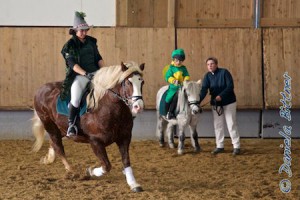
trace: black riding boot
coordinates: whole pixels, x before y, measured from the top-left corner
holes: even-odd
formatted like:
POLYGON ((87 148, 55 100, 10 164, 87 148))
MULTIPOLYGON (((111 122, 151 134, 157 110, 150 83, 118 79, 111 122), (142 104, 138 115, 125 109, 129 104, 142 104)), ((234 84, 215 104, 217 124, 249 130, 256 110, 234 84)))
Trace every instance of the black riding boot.
POLYGON ((78 131, 76 124, 77 114, 78 116, 78 111, 79 109, 75 107, 70 103, 69 113, 69 117, 68 122, 69 126, 67 132, 67 137, 69 137, 76 136, 78 131))
POLYGON ((170 104, 169 110, 167 114, 166 118, 170 120, 171 119, 177 118, 176 117, 175 112, 177 105, 178 98, 177 93, 176 93, 173 98, 170 104))

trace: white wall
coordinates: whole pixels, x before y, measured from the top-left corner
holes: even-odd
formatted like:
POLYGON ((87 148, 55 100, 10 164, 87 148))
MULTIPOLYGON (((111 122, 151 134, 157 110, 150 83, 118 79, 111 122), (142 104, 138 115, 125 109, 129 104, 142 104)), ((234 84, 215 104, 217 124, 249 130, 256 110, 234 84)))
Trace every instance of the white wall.
POLYGON ((116 7, 115 0, 0 0, 0 26, 73 26, 74 14, 75 11, 81 11, 86 13, 87 17, 85 18, 88 24, 96 26, 115 26, 116 20, 116 7))

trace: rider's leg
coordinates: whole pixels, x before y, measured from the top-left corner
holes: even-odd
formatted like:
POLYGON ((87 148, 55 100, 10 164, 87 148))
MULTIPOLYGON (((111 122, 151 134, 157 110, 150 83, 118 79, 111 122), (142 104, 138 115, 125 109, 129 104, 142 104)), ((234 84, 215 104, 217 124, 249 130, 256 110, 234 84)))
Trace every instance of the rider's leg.
POLYGON ((77 131, 76 120, 78 116, 79 109, 81 98, 83 94, 83 92, 87 85, 89 81, 90 80, 85 77, 80 75, 77 75, 71 87, 71 100, 69 106, 69 117, 68 121, 69 125, 67 132, 67 135, 68 137, 73 136, 77 134, 77 131))
POLYGON ((175 112, 177 105, 178 97, 178 93, 175 93, 175 94, 172 99, 170 103, 169 111, 168 112, 166 117, 168 118, 166 119, 171 119, 176 118, 175 112))

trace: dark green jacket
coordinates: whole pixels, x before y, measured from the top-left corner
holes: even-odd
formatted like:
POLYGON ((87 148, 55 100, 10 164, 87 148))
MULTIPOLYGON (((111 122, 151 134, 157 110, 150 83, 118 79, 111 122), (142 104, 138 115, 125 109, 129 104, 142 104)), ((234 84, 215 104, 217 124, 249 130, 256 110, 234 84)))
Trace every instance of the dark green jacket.
MULTIPOLYGON (((73 82, 77 74, 73 69, 74 65, 80 63, 80 49, 82 45, 82 44, 78 38, 75 35, 66 42, 61 51, 66 63, 66 76, 64 82, 63 82, 60 96, 62 100, 64 100, 70 96, 70 89, 73 82)), ((86 41, 90 42, 92 44, 94 51, 93 50, 94 54, 95 64, 97 67, 98 65, 99 60, 103 60, 98 50, 97 43, 97 39, 90 36, 86 36, 86 41)))

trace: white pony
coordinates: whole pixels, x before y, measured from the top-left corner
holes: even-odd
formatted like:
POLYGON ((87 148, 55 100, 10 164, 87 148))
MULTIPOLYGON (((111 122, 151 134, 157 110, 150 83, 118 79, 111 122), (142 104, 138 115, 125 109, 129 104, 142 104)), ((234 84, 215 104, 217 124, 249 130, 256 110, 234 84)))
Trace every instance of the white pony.
POLYGON ((175 112, 178 113, 176 119, 167 120, 166 116, 160 115, 159 110, 161 99, 163 95, 168 88, 168 86, 162 86, 157 93, 156 99, 157 119, 157 135, 159 139, 160 146, 163 147, 164 145, 164 136, 165 138, 164 132, 167 132, 168 139, 168 143, 170 148, 175 148, 174 144, 174 140, 173 127, 178 124, 178 153, 179 155, 183 154, 184 148, 184 143, 185 137, 184 130, 187 125, 189 125, 191 136, 191 141, 196 153, 200 151, 200 147, 198 141, 198 135, 196 131, 197 121, 198 123, 198 117, 196 114, 200 112, 200 97, 201 79, 196 82, 192 81, 184 81, 182 86, 178 92, 178 100, 176 110, 175 112))

